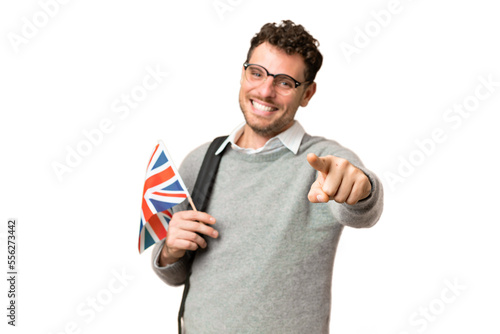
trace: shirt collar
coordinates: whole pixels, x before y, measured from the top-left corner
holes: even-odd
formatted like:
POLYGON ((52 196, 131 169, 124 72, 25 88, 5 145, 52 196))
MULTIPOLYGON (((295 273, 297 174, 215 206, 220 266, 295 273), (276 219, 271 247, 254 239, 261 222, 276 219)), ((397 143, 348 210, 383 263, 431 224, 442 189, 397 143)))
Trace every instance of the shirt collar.
POLYGON ((254 149, 242 148, 236 145, 236 143, 242 134, 244 129, 244 123, 235 128, 215 153, 217 155, 221 153, 229 143, 231 143, 231 147, 236 150, 249 154, 266 153, 273 151, 284 146, 295 154, 297 154, 300 144, 305 133, 305 131, 298 121, 294 121, 294 123, 291 127, 272 138, 268 140, 264 146, 258 149, 254 149))

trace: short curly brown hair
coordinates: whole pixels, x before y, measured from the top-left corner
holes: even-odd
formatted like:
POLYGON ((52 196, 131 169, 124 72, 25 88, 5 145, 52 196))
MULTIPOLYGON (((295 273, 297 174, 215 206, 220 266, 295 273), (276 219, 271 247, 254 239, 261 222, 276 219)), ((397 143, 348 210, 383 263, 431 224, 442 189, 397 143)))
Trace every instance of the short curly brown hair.
POLYGON ((302 25, 297 25, 290 20, 283 20, 279 26, 274 23, 266 23, 261 29, 252 39, 250 48, 247 54, 247 62, 249 61, 254 49, 261 44, 266 42, 286 52, 288 55, 299 54, 303 57, 306 67, 305 73, 306 81, 310 83, 313 82, 322 64, 323 57, 318 48, 319 42, 306 31, 302 25))

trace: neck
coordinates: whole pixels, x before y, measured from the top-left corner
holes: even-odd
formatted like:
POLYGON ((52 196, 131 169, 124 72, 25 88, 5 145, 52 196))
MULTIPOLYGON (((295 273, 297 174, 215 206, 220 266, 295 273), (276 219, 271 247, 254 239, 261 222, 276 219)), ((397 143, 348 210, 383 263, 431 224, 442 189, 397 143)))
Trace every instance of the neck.
POLYGON ((244 148, 257 149, 263 147, 266 143, 272 137, 268 137, 260 135, 254 132, 248 125, 249 124, 245 124, 243 131, 243 133, 238 139, 236 143, 239 147, 244 148))

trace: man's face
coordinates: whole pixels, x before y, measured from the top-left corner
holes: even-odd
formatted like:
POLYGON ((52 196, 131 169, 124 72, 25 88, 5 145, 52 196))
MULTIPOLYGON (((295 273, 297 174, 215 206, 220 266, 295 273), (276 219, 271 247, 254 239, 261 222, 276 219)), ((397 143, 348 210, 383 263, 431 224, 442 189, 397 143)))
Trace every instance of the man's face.
MULTIPOLYGON (((277 93, 273 84, 274 78, 270 75, 265 82, 257 86, 253 85, 246 80, 244 67, 241 79, 241 85, 239 99, 240 106, 245 118, 248 127, 257 134, 266 138, 270 138, 289 128, 292 124, 297 110, 299 106, 305 107, 314 94, 317 85, 313 83, 307 86, 303 84, 296 88, 293 88, 289 95, 284 96, 277 93)), ((271 74, 286 74, 301 82, 305 82, 305 70, 306 66, 301 55, 297 54, 292 55, 288 55, 283 51, 265 42, 255 48, 248 63, 264 66, 271 74)))

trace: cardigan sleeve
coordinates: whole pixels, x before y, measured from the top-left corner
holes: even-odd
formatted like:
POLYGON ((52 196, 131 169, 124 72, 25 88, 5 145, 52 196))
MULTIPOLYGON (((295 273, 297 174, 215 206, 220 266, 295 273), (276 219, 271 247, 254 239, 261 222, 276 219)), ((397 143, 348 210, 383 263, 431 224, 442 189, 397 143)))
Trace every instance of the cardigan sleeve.
POLYGON ((342 146, 334 141, 329 141, 330 145, 322 154, 330 154, 347 160, 353 165, 364 173, 368 178, 371 184, 372 189, 368 197, 360 201, 354 205, 350 205, 346 203, 338 203, 333 200, 329 201, 329 205, 333 215, 337 218, 341 225, 357 228, 363 228, 372 227, 379 219, 383 210, 383 187, 381 181, 373 172, 366 168, 360 158, 351 150, 342 146))
POLYGON ((330 207, 334 216, 338 217, 339 222, 343 225, 356 228, 362 228, 373 227, 379 219, 383 210, 383 188, 379 178, 375 174, 364 167, 356 166, 358 168, 363 171, 370 181, 372 187, 370 195, 366 198, 360 201, 354 205, 350 205, 346 203, 341 204, 334 201, 329 202, 330 207))
POLYGON ((159 263, 159 257, 164 244, 165 240, 160 241, 154 247, 152 255, 152 265, 153 271, 157 274, 159 278, 167 284, 173 286, 178 286, 184 284, 187 274, 188 270, 188 266, 187 262, 186 257, 181 258, 176 262, 165 267, 161 267, 159 263))

